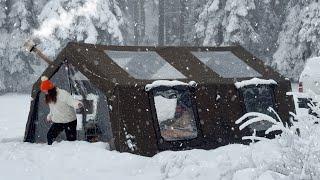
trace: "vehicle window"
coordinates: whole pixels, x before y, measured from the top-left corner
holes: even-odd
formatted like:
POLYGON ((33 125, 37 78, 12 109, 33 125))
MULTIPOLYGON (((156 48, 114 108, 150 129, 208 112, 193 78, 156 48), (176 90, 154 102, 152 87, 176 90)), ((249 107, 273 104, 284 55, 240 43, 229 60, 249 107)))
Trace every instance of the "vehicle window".
POLYGON ((251 67, 232 53, 233 52, 227 51, 216 51, 214 52, 193 52, 191 53, 195 56, 206 65, 211 69, 222 77, 225 78, 232 78, 251 77, 261 77, 262 75, 256 71, 251 67))
POLYGON ((163 91, 156 91, 154 95, 154 100, 155 106, 158 122, 160 127, 161 135, 164 139, 168 141, 181 140, 191 139, 197 137, 197 131, 195 118, 193 110, 189 91, 181 91, 171 89, 163 91))
MULTIPOLYGON (((272 88, 270 86, 266 85, 254 85, 252 86, 246 86, 242 88, 241 89, 244 100, 245 107, 247 112, 258 112, 266 114, 276 119, 275 113, 268 111, 269 106, 275 109, 275 105, 272 88)), ((271 123, 266 121, 262 121, 260 122, 254 123, 249 126, 251 130, 255 129, 257 131, 264 131, 271 127, 271 123)))

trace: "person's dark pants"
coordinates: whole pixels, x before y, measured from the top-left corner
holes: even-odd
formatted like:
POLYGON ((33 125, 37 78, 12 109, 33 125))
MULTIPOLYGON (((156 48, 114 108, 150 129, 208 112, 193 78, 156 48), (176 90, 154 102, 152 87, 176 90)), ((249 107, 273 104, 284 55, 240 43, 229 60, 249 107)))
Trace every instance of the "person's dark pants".
POLYGON ((54 141, 57 136, 64 130, 68 141, 75 141, 77 138, 77 133, 76 128, 77 124, 77 120, 74 120, 74 121, 67 123, 53 123, 49 130, 47 134, 47 141, 48 145, 51 145, 54 141))

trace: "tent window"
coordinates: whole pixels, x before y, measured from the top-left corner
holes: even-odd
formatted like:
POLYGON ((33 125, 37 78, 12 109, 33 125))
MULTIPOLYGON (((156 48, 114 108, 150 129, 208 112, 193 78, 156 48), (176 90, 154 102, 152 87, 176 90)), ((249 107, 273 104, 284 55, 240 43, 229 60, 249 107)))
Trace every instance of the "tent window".
POLYGON ((252 77, 261 77, 262 75, 256 71, 251 67, 232 53, 233 52, 227 51, 217 51, 213 52, 193 52, 191 53, 195 56, 206 65, 220 76, 224 78, 233 78, 252 77))
POLYGON ((191 139, 197 137, 197 131, 194 114, 191 101, 190 94, 191 93, 187 90, 182 91, 170 89, 169 90, 159 91, 155 91, 154 96, 154 100, 155 106, 158 122, 160 127, 161 135, 166 141, 183 140, 191 139))
POLYGON ((123 51, 105 51, 108 56, 119 66, 124 70, 131 76, 137 79, 148 79, 152 80, 159 79, 185 79, 186 77, 180 72, 172 66, 160 56, 155 52, 150 51, 146 52, 123 51))
MULTIPOLYGON (((247 112, 258 112, 266 114, 274 118, 276 118, 274 113, 268 111, 269 106, 270 107, 274 109, 275 109, 275 103, 274 99, 273 90, 270 85, 254 85, 252 86, 248 86, 241 88, 242 93, 243 95, 245 106, 247 112)), ((262 122, 253 123, 248 127, 252 130, 256 129, 256 131, 264 131, 271 127, 272 123, 265 121, 260 121, 262 122)))

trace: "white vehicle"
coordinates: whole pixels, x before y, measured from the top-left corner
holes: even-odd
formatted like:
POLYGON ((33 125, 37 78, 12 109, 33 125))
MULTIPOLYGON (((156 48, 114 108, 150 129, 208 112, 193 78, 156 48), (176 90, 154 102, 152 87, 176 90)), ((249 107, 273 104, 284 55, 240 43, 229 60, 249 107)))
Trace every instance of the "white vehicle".
POLYGON ((314 96, 311 95, 313 94, 308 93, 290 92, 291 93, 287 93, 287 95, 292 95, 294 102, 296 113, 298 115, 303 115, 310 114, 315 115, 312 111, 310 107, 309 108, 309 104, 313 104, 316 105, 317 103, 314 96))
POLYGON ((302 72, 300 76, 299 81, 298 91, 301 92, 312 92, 318 95, 320 95, 320 57, 315 57, 307 60, 303 71, 302 72))

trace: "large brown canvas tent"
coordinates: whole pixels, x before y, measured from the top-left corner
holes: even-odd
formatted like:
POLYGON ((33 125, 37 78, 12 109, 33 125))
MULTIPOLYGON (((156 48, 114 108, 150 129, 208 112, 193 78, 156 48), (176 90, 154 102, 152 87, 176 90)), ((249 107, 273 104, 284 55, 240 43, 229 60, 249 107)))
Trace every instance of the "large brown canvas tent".
MULTIPOLYGON (((47 76, 59 87, 65 89, 84 102, 87 111, 78 114, 78 140, 105 141, 110 143, 112 147, 121 152, 130 152, 142 155, 151 156, 160 151, 169 150, 180 150, 196 148, 209 149, 232 143, 241 143, 241 137, 252 134, 253 128, 262 133, 269 125, 265 123, 256 123, 241 131, 235 121, 247 112, 255 111, 269 114, 273 116, 266 108, 271 107, 275 109, 283 120, 289 120, 289 111, 293 111, 294 106, 291 97, 285 95, 291 89, 290 82, 240 46, 220 47, 144 47, 110 46, 75 43, 69 43, 59 54, 53 64, 48 67, 43 74, 47 76), (246 84, 242 86, 236 87, 235 82, 243 82, 256 77, 264 80, 273 79, 276 83, 246 84)), ((39 91, 40 78, 34 85, 32 92, 32 100, 24 140, 29 142, 46 143, 46 134, 50 125, 44 120, 49 110, 45 104, 43 95, 39 91)), ((64 140, 63 134, 59 137, 64 140)))

